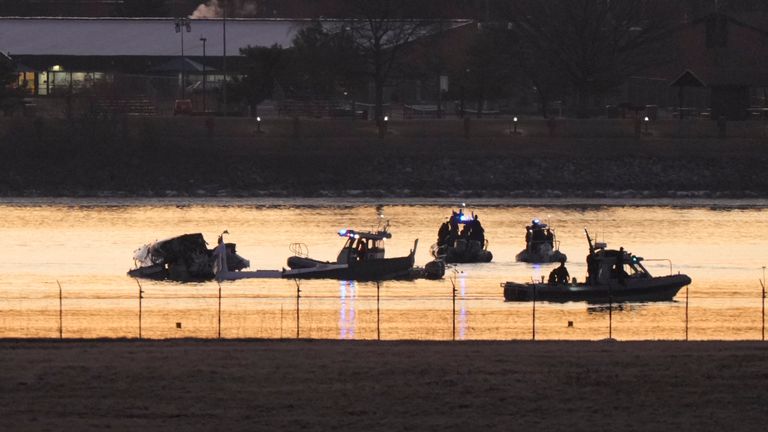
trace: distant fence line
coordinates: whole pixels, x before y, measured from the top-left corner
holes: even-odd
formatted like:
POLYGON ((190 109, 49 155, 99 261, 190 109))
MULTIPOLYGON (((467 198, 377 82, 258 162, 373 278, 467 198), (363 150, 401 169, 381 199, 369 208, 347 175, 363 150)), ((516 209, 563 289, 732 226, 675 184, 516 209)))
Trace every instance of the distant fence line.
MULTIPOLYGON (((504 303, 500 292, 499 296, 480 295, 460 296, 454 284, 447 289, 453 295, 382 296, 381 284, 376 284, 376 292, 347 299, 334 295, 310 295, 301 290, 301 281, 296 281, 293 295, 247 294, 223 295, 220 284, 215 294, 185 295, 165 295, 155 292, 149 295, 139 281, 136 295, 106 296, 67 296, 64 287, 57 281, 58 293, 38 296, 5 296, 0 292, 0 332, 6 333, 4 337, 38 338, 69 337, 83 338, 83 334, 99 334, 92 321, 93 316, 113 322, 121 313, 124 317, 119 329, 93 337, 144 338, 153 314, 183 316, 196 323, 193 337, 214 338, 238 338, 251 336, 232 335, 232 329, 250 331, 255 324, 227 323, 225 318, 237 315, 238 307, 245 301, 270 303, 275 309, 253 308, 240 314, 242 322, 256 313, 267 322, 259 321, 260 338, 314 338, 313 332, 321 338, 392 339, 431 339, 444 340, 473 339, 461 325, 467 314, 491 316, 491 329, 478 339, 540 340, 561 338, 547 336, 540 328, 552 324, 552 320, 542 319, 548 315, 566 316, 570 305, 542 302, 506 303, 491 311, 483 311, 481 307, 467 307, 490 302, 504 303), (387 307, 388 302, 398 302, 402 305, 428 302, 427 310, 415 310, 442 317, 450 315, 450 320, 438 325, 433 319, 423 328, 405 321, 387 322, 380 313, 399 314, 403 309, 387 307), (25 321, 25 314, 34 314, 35 325, 10 331, 7 320, 25 321), (167 301, 203 301, 204 307, 173 308, 167 306, 167 301), (342 308, 312 309, 312 302, 342 302, 342 308), (405 327, 394 336, 382 335, 382 325, 405 327), (337 314, 346 320, 345 314, 352 315, 352 322, 328 324, 337 314), (354 321, 356 313, 369 315, 358 330, 354 321), (501 332, 515 330, 515 337, 497 337, 501 332), (511 316, 515 318, 512 327, 503 324, 511 316), (322 328, 312 321, 325 319, 326 323, 322 328), (435 330, 441 331, 441 338, 429 333, 435 330), (362 329, 369 331, 366 337, 359 336, 362 329), (208 316, 200 322, 200 314, 208 316), (416 336, 401 337, 403 333, 416 336), (222 310, 223 302, 229 309, 222 310), (328 336, 340 332, 338 337, 328 336)), ((723 299, 750 303, 743 308, 755 311, 752 320, 760 323, 743 329, 750 334, 743 339, 765 340, 765 288, 753 295, 727 296, 690 296, 690 288, 686 287, 678 294, 676 302, 640 303, 586 304, 587 312, 596 316, 591 339, 616 339, 616 330, 627 330, 624 324, 616 325, 614 313, 645 307, 670 307, 664 318, 680 319, 680 325, 652 330, 644 340, 661 339, 689 340, 692 336, 690 322, 696 318, 691 312, 691 301, 723 299), (657 334, 677 334, 677 337, 658 337, 657 334)), ((158 329, 155 323, 153 338, 181 337, 169 334, 167 327, 158 329)), ((184 318, 174 322, 176 331, 184 329, 184 318)), ((630 324, 630 331, 642 330, 642 325, 630 324)), ((568 319, 566 328, 574 328, 574 320, 568 319)), ((739 312, 739 319, 745 319, 744 312, 739 312)), ((650 327, 658 327, 658 323, 650 323, 650 327)), ((166 316, 163 326, 169 324, 166 316)))

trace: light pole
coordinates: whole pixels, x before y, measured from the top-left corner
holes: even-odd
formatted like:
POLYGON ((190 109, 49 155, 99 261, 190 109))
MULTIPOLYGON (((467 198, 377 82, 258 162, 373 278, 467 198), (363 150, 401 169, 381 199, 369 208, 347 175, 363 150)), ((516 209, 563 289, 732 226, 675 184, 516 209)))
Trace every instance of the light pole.
POLYGON ((186 63, 184 55, 184 32, 191 32, 191 23, 189 18, 184 17, 180 17, 175 20, 175 31, 180 34, 181 46, 181 79, 182 99, 185 99, 185 95, 186 79, 185 75, 186 69, 186 63))
POLYGON ((206 105, 206 101, 207 93, 206 88, 207 84, 206 65, 206 46, 207 38, 201 36, 200 39, 203 45, 203 62, 202 66, 203 68, 202 72, 203 76, 203 113, 207 112, 206 105))
POLYGON ((227 38, 226 31, 227 9, 227 0, 222 0, 222 13, 223 21, 222 19, 223 31, 223 64, 222 62, 223 70, 223 100, 224 110, 225 116, 227 113, 227 38))

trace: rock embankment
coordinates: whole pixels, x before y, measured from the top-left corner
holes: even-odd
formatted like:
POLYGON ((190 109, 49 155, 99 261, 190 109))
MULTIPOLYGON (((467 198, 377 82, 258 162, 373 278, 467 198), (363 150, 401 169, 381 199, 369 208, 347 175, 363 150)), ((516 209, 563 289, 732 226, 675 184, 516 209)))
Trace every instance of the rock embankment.
POLYGON ((7 196, 89 196, 98 195, 151 196, 183 195, 210 196, 434 196, 521 197, 561 196, 588 197, 668 197, 673 196, 738 197, 768 197, 768 144, 759 139, 685 139, 642 137, 587 138, 506 136, 461 137, 405 137, 392 133, 385 137, 320 135, 311 137, 262 135, 240 136, 179 134, 154 126, 100 122, 77 122, 52 125, 29 122, 7 125, 0 131, 0 194, 7 196))

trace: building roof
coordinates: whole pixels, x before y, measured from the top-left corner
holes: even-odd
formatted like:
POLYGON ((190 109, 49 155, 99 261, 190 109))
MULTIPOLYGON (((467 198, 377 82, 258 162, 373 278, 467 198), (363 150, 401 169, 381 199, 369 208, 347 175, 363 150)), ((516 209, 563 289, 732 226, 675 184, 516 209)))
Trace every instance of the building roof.
MULTIPOLYGON (((85 57, 150 56, 167 57, 181 55, 181 35, 176 33, 175 18, 40 18, 0 17, 0 52, 9 53, 13 56, 74 56, 85 57)), ((295 35, 303 28, 312 25, 313 19, 228 19, 226 23, 227 29, 227 56, 239 56, 241 48, 249 46, 271 46, 276 44, 285 47, 291 46, 295 35)), ((184 33, 184 52, 187 57, 202 56, 203 46, 201 38, 206 38, 206 52, 208 56, 221 56, 223 52, 223 19, 194 19, 190 21, 191 31, 184 33)), ((347 20, 322 20, 323 25, 332 29, 342 26, 347 20)), ((449 20, 447 30, 468 25, 470 20, 449 20)))
POLYGON ((183 60, 179 57, 174 57, 166 62, 150 68, 150 72, 195 72, 199 73, 205 70, 208 72, 214 72, 216 69, 209 66, 205 66, 202 64, 185 57, 183 60))
MULTIPOLYGON (((0 18, 0 51, 16 55, 110 56, 174 56, 180 53, 181 35, 175 31, 174 18, 0 18)), ((227 19, 227 56, 240 56, 239 49, 248 46, 270 46, 276 44, 286 47, 292 45, 293 36, 302 28, 310 24, 308 20, 258 19, 227 19)), ((207 38, 206 51, 209 56, 221 56, 223 52, 222 19, 191 19, 191 32, 184 34, 185 54, 192 56, 201 56, 203 47, 200 37, 207 38)))
POLYGON ((768 70, 764 69, 756 69, 730 68, 724 67, 722 68, 700 68, 695 71, 687 70, 671 83, 671 86, 678 87, 702 87, 725 86, 743 86, 748 85, 762 87, 768 86, 768 70))

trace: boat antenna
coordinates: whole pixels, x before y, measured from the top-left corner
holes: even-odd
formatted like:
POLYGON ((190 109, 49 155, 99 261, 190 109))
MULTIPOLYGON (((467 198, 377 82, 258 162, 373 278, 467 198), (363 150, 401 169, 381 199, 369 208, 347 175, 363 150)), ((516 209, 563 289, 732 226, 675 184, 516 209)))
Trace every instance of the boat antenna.
POLYGON ((584 229, 589 246, 589 250, 590 254, 593 254, 595 249, 591 238, 586 227, 584 229))
MULTIPOLYGON (((382 228, 384 221, 384 207, 382 204, 378 204, 376 207, 377 220, 376 223, 376 230, 382 230, 382 228)), ((385 226, 384 226, 383 230, 387 231, 386 230, 388 226, 388 221, 387 221, 385 226)))

